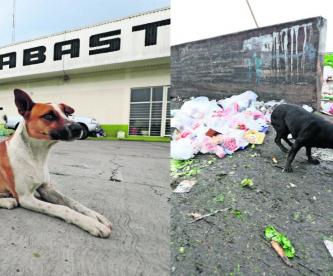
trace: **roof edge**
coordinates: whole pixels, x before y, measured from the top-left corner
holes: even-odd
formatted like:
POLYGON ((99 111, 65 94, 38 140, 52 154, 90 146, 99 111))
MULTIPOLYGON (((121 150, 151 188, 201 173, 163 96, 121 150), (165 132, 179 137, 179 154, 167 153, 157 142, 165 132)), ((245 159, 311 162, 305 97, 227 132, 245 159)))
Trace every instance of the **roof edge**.
POLYGON ((3 46, 0 46, 0 49, 2 49, 21 44, 51 37, 63 34, 82 30, 94 27, 100 26, 111 23, 122 21, 124 20, 142 16, 149 14, 161 12, 166 10, 170 10, 170 7, 164 7, 162 8, 156 9, 144 12, 138 13, 123 17, 115 18, 117 19, 112 19, 93 24, 89 25, 85 25, 81 27, 77 28, 70 29, 63 31, 42 36, 13 43, 8 44, 3 46))

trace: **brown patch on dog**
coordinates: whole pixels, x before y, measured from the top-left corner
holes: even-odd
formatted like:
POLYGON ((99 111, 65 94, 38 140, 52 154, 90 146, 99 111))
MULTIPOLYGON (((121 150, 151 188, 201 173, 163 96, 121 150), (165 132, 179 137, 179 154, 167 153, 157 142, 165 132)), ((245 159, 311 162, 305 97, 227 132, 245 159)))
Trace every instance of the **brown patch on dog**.
POLYGON ((7 151, 6 141, 10 141, 9 140, 8 138, 7 140, 0 142, 0 192, 8 192, 14 197, 18 200, 18 197, 15 188, 14 175, 12 170, 10 164, 8 156, 7 151))

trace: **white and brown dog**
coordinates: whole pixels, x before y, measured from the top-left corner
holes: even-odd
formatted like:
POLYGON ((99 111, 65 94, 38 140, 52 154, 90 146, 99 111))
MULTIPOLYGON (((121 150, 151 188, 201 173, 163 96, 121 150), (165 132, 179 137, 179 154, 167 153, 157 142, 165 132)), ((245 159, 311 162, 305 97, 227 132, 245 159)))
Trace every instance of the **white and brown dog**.
POLYGON ((111 232, 111 224, 108 219, 92 210, 73 200, 64 196, 54 188, 50 181, 50 175, 47 166, 47 159, 50 148, 59 140, 70 141, 81 138, 82 132, 81 125, 68 119, 68 115, 73 113, 74 109, 64 104, 52 104, 34 103, 28 94, 21 90, 14 89, 15 101, 19 114, 23 116, 24 120, 22 120, 13 136, 4 141, 0 142, 0 208, 12 209, 19 205, 27 209, 39 212, 65 220, 66 222, 74 224, 95 236, 106 238, 110 236, 111 232), (38 192, 40 199, 35 196, 38 192))

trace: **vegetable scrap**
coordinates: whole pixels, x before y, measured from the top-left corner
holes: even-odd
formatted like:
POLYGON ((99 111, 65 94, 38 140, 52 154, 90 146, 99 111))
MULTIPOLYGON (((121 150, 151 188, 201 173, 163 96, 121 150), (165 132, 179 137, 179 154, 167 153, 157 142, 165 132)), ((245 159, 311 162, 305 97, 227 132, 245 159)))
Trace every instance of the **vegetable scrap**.
POLYGON ((195 160, 178 160, 172 159, 171 158, 170 163, 171 176, 175 178, 182 177, 189 177, 196 176, 200 171, 198 167, 196 165, 194 161, 195 160))
POLYGON ((244 187, 252 187, 254 184, 252 179, 246 178, 241 181, 241 186, 244 187))
POLYGON ((223 203, 225 198, 223 194, 218 194, 220 195, 215 196, 213 200, 215 202, 219 203, 223 203))
POLYGON ((32 256, 33 254, 33 258, 34 257, 38 258, 41 257, 40 253, 36 252, 33 252, 32 256))
POLYGON ((282 103, 284 101, 271 101, 266 103, 257 101, 257 95, 252 91, 247 91, 239 95, 217 101, 215 100, 210 100, 206 97, 197 97, 185 102, 179 110, 172 110, 171 128, 176 128, 172 136, 171 147, 171 158, 178 160, 187 160, 192 158, 199 153, 212 153, 221 158, 231 154, 237 150, 245 149, 251 143, 254 149, 254 144, 262 144, 265 138, 265 134, 268 130, 268 125, 270 121, 271 112, 275 106, 282 103))
POLYGON ((179 247, 179 250, 178 250, 180 254, 184 254, 185 252, 185 248, 183 247, 179 247))
POLYGON ((236 209, 232 211, 232 214, 237 218, 241 219, 243 216, 242 211, 236 209))
POLYGON ((271 240, 271 245, 274 250, 275 250, 278 255, 283 261, 284 263, 290 267, 292 267, 292 263, 290 262, 288 258, 285 254, 283 249, 277 241, 273 240, 271 240))
POLYGON ((293 258, 295 255, 295 250, 290 240, 283 234, 279 232, 275 229, 275 227, 270 225, 266 227, 264 232, 265 234, 265 238, 270 241, 273 248, 280 257, 284 262, 287 266, 292 266, 288 258, 293 258))

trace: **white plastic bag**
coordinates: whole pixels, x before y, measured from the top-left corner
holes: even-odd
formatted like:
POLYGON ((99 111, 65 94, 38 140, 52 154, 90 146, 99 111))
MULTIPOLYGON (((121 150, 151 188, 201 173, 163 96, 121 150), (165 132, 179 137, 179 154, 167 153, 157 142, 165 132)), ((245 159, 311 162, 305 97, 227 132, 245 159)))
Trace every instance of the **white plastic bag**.
POLYGON ((184 139, 180 139, 173 141, 171 141, 171 145, 170 152, 171 158, 178 160, 187 160, 194 157, 194 151, 193 146, 191 140, 187 138, 182 138, 184 139))

